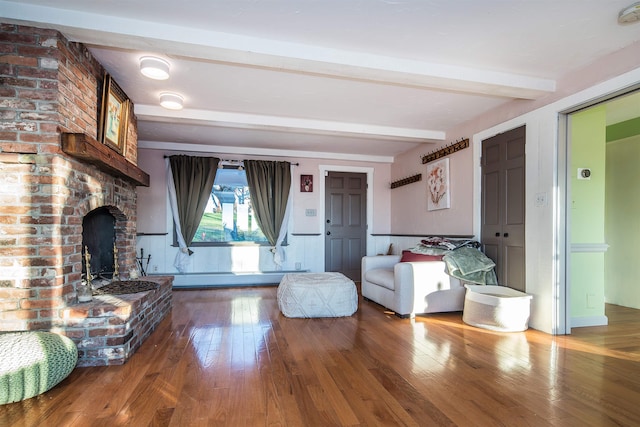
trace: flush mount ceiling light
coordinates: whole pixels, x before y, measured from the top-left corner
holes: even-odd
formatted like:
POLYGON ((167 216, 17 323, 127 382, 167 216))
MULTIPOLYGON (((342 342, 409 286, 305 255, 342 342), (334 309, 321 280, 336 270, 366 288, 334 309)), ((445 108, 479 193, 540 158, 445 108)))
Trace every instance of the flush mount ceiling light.
POLYGON ((181 95, 174 93, 169 93, 165 92, 160 94, 160 105, 166 109, 175 110, 179 110, 183 108, 184 99, 181 95))
POLYGON ((618 18, 618 22, 621 24, 628 24, 640 21, 640 2, 636 2, 620 11, 618 18))
POLYGON ((160 58, 148 56, 140 57, 140 70, 143 75, 152 79, 159 80, 165 80, 169 78, 169 72, 170 64, 166 61, 160 58))

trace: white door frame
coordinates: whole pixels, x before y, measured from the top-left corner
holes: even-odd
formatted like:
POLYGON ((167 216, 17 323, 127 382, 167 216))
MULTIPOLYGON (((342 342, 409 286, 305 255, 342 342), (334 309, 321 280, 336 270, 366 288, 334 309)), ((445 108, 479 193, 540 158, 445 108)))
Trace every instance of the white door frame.
POLYGON ((557 186, 558 190, 557 205, 557 223, 558 229, 556 242, 559 253, 558 262, 556 266, 557 276, 560 281, 558 300, 555 308, 556 326, 554 333, 559 334, 571 334, 571 280, 570 273, 572 248, 571 247, 570 224, 571 194, 571 156, 570 125, 571 115, 581 110, 605 103, 615 98, 640 90, 640 84, 635 84, 597 97, 559 112, 558 117, 558 139, 557 154, 558 158, 557 171, 557 186))

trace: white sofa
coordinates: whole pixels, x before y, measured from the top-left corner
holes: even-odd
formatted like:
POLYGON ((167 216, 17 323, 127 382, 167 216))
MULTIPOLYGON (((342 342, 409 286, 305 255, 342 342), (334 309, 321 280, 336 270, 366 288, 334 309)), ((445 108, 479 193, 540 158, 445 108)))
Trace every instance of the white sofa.
POLYGON ((400 262, 401 255, 382 255, 380 256, 365 256, 362 260, 362 271, 361 291, 364 298, 375 302, 393 311, 400 317, 413 317, 417 314, 440 312, 462 311, 464 305, 465 289, 462 283, 456 278, 451 277, 445 273, 445 262, 438 261, 400 262))

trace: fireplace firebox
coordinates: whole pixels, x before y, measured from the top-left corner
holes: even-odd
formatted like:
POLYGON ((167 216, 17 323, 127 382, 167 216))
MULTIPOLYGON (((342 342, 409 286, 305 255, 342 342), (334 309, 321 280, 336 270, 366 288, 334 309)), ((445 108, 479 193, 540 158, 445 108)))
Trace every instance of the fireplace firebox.
MULTIPOLYGON (((114 248, 116 244, 116 234, 115 230, 116 220, 106 207, 100 207, 90 212, 83 218, 82 245, 82 259, 85 259, 87 250, 90 255, 90 273, 92 278, 112 279, 114 269, 114 248)), ((86 264, 82 262, 82 273, 84 278, 86 278, 86 264)))

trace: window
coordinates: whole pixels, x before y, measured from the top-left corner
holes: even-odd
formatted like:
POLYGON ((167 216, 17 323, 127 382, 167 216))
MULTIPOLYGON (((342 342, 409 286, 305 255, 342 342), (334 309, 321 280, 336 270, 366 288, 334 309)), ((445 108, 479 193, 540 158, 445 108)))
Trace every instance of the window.
POLYGON ((192 246, 201 246, 225 244, 240 242, 249 242, 261 244, 269 244, 254 216, 248 187, 245 172, 235 167, 230 168, 226 167, 217 171, 212 192, 201 221, 192 242, 192 246))

